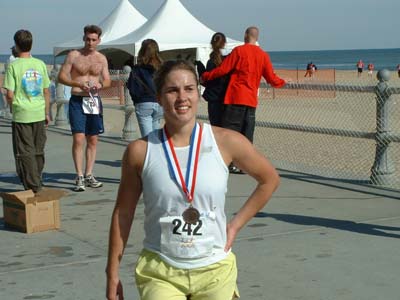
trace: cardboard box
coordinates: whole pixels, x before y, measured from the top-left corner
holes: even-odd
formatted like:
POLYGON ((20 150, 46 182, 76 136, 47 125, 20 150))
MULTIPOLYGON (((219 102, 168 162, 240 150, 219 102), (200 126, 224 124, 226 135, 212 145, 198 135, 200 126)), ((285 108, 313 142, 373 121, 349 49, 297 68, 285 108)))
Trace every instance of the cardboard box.
POLYGON ((60 229, 60 216, 59 199, 67 193, 65 191, 56 189, 44 189, 35 195, 32 190, 23 191, 11 193, 1 193, 3 200, 4 221, 7 226, 23 232, 30 233, 55 229, 60 229))

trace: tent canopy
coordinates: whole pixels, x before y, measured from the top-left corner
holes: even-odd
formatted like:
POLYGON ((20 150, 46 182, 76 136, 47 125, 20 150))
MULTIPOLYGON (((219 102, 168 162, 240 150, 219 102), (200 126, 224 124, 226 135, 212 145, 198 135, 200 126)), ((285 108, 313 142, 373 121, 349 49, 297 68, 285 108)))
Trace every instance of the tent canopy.
MULTIPOLYGON (((127 0, 121 0, 117 7, 99 24, 99 27, 102 28, 102 37, 101 35, 102 44, 119 38, 135 30, 144 24, 148 20, 127 0)), ((54 47, 53 52, 54 56, 64 55, 70 50, 80 48, 83 46, 82 34, 72 40, 58 45, 54 47)))
MULTIPOLYGON (((163 59, 175 59, 180 57, 184 59, 199 60, 204 63, 208 60, 211 50, 210 41, 212 36, 215 32, 199 21, 183 6, 179 0, 166 0, 150 19, 146 23, 146 18, 142 15, 132 6, 128 0, 121 0, 118 6, 98 25, 103 29, 102 42, 98 45, 97 49, 106 55, 108 59, 113 61, 114 64, 120 68, 126 62, 137 56, 141 45, 142 41, 149 38, 156 40, 159 46, 163 59)), ((78 37, 73 40, 54 47, 54 56, 66 54, 69 50, 83 47, 82 37, 78 37)), ((227 38, 226 48, 230 50, 238 45, 242 44, 242 42, 227 38)))
MULTIPOLYGON (((211 49, 210 44, 211 37, 215 32, 199 21, 183 6, 179 0, 166 0, 163 4, 147 22, 139 28, 132 32, 120 38, 100 44, 99 49, 111 48, 121 50, 135 56, 138 54, 141 44, 144 39, 151 38, 157 41, 161 52, 168 53, 169 59, 176 54, 186 58, 193 55, 192 59, 200 60, 206 62, 211 49)), ((227 38, 226 48, 231 49, 236 46, 242 44, 242 42, 227 38)))

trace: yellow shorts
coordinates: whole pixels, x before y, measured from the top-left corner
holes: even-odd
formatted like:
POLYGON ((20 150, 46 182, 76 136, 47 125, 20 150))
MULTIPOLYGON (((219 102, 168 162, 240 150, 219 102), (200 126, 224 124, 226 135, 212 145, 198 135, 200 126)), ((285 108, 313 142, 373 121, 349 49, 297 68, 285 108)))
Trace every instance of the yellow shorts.
POLYGON ((138 288, 141 300, 184 300, 188 299, 193 300, 229 300, 239 298, 236 282, 237 278, 237 273, 236 258, 232 252, 223 260, 208 266, 195 269, 182 269, 176 268, 168 264, 161 259, 158 254, 151 252, 147 250, 143 250, 137 261, 136 270, 136 284, 138 288))

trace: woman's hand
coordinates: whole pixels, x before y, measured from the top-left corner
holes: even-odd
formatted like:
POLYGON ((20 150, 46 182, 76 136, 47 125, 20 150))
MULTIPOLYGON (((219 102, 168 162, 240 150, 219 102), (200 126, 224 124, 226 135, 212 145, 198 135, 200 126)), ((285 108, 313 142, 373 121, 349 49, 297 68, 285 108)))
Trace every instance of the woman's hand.
POLYGON ((106 296, 107 300, 124 300, 123 289, 123 288, 122 284, 118 277, 114 278, 107 278, 107 285, 106 296))
POLYGON ((231 224, 232 223, 228 223, 227 226, 226 230, 227 234, 227 241, 225 246, 224 251, 227 252, 231 249, 234 241, 238 232, 231 224))

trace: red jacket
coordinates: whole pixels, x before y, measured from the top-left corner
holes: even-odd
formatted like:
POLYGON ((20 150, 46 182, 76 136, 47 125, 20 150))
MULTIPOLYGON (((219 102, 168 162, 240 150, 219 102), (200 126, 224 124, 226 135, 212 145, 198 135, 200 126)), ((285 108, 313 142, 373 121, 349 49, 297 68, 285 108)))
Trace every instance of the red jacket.
POLYGON ((243 105, 253 107, 257 107, 258 99, 257 94, 261 78, 262 75, 270 85, 277 88, 282 87, 285 83, 285 81, 277 76, 273 71, 273 67, 268 54, 262 50, 259 46, 248 43, 234 48, 232 52, 225 58, 220 66, 209 72, 203 73, 202 78, 205 81, 211 80, 229 73, 232 75, 224 98, 224 104, 230 104, 243 105))

